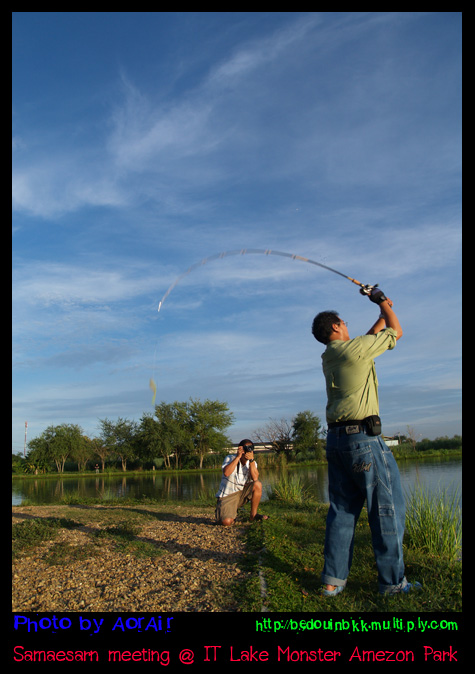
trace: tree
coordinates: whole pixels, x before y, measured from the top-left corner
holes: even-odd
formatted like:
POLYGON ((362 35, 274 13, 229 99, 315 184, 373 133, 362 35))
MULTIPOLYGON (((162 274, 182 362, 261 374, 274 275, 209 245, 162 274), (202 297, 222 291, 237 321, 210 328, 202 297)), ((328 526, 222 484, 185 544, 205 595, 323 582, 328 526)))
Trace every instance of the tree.
POLYGON ((202 468, 204 457, 212 450, 221 450, 227 443, 227 439, 223 431, 230 426, 234 418, 225 402, 206 400, 202 402, 198 399, 191 399, 188 408, 190 430, 195 451, 199 458, 199 467, 202 468))
POLYGON ((90 441, 92 446, 93 455, 97 456, 101 462, 102 472, 104 472, 105 468, 105 462, 107 458, 111 453, 111 449, 105 444, 101 438, 94 438, 90 441))
POLYGON ((78 472, 84 472, 86 468, 87 461, 93 456, 93 451, 92 442, 87 436, 83 436, 81 442, 73 449, 71 457, 73 459, 77 462, 78 466, 78 472))
POLYGON ((72 424, 64 424, 56 426, 50 426, 38 437, 29 442, 28 446, 31 451, 31 459, 39 465, 49 461, 54 461, 58 472, 64 472, 64 466, 67 459, 75 451, 77 451, 82 441, 83 432, 79 426, 72 424))
POLYGON ((25 461, 23 457, 19 454, 18 453, 16 454, 12 452, 12 473, 19 473, 24 472, 25 466, 25 461))
POLYGON ((417 436, 416 432, 414 428, 408 425, 407 428, 407 438, 408 442, 412 445, 412 450, 416 452, 417 436))
POLYGON ((277 453, 285 453, 287 456, 292 450, 292 426, 286 419, 282 418, 279 422, 279 420, 270 419, 269 423, 257 430, 253 434, 259 442, 266 443, 270 443, 273 449, 277 453))
POLYGON ((25 461, 25 468, 26 472, 37 474, 40 472, 47 472, 49 463, 49 459, 47 455, 47 444, 43 436, 31 439, 28 443, 28 450, 25 461))
POLYGON ((157 449, 164 459, 166 467, 170 468, 170 459, 173 454, 175 461, 175 467, 179 468, 183 455, 193 452, 193 444, 191 436, 187 403, 174 401, 174 403, 167 403, 163 402, 159 405, 155 407, 155 415, 157 419, 158 428, 151 431, 151 425, 147 422, 149 441, 156 442, 157 449))
POLYGON ((22 459, 21 468, 22 472, 36 474, 49 472, 48 471, 50 467, 50 462, 46 455, 46 447, 40 438, 33 438, 28 444, 28 452, 25 459, 22 459))
POLYGON ((141 420, 139 432, 139 450, 141 457, 150 459, 158 455, 163 456, 166 467, 171 467, 171 456, 175 458, 175 467, 178 468, 186 455, 194 454, 198 455, 200 468, 202 468, 204 457, 212 450, 220 450, 229 442, 223 432, 232 422, 234 416, 229 411, 226 403, 208 400, 202 402, 198 399, 191 399, 187 402, 161 403, 155 407, 154 418, 148 414, 144 415, 141 420))
POLYGON ((152 414, 146 413, 141 418, 138 430, 137 452, 140 458, 144 461, 152 461, 153 459, 161 454, 160 439, 160 427, 158 422, 154 419, 152 414))
POLYGON ((297 453, 311 450, 315 454, 315 458, 319 459, 323 457, 323 445, 321 439, 321 419, 315 415, 310 411, 306 410, 297 414, 293 419, 292 432, 292 436, 294 451, 297 453))
POLYGON ((101 431, 101 438, 103 442, 109 449, 115 453, 121 462, 123 471, 126 472, 127 462, 136 456, 136 435, 137 427, 135 423, 119 417, 115 423, 107 419, 99 420, 101 431))

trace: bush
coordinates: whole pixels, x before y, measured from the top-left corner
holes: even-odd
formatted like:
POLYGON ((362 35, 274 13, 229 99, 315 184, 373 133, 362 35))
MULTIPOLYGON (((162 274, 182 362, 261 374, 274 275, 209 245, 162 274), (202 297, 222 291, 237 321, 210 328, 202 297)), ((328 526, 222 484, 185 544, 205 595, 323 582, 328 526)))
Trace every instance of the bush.
POLYGON ((424 439, 416 443, 416 451, 441 450, 462 449, 462 437, 457 435, 450 438, 446 436, 435 438, 434 440, 424 439))

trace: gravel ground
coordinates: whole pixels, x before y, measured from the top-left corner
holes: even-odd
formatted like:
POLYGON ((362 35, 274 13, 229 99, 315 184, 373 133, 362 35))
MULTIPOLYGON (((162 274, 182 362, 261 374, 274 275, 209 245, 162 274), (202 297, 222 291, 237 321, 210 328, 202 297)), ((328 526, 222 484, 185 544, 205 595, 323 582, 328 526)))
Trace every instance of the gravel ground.
POLYGON ((71 529, 60 527, 52 538, 24 551, 13 559, 12 611, 17 612, 84 612, 239 611, 229 590, 230 585, 248 580, 248 574, 238 568, 244 554, 243 531, 247 524, 224 527, 215 524, 213 508, 199 508, 152 506, 99 506, 26 506, 12 508, 12 524, 39 518, 64 518, 75 521, 79 525, 71 529), (120 544, 116 536, 104 535, 110 527, 125 526, 133 527, 132 543, 120 544))

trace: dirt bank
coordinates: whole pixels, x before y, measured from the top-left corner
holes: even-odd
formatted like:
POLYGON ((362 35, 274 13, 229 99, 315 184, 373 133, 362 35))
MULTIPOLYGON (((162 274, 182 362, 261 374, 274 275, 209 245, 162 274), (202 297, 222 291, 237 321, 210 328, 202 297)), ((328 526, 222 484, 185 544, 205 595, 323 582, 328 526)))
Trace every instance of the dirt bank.
POLYGON ((69 506, 33 506, 12 508, 12 523, 16 524, 37 519, 50 522, 52 518, 63 518, 49 539, 32 545, 25 545, 13 558, 13 595, 12 604, 14 612, 85 612, 239 611, 229 589, 232 583, 245 583, 249 576, 238 567, 244 556, 243 530, 248 524, 225 528, 215 524, 213 508, 197 508, 174 506, 69 506))

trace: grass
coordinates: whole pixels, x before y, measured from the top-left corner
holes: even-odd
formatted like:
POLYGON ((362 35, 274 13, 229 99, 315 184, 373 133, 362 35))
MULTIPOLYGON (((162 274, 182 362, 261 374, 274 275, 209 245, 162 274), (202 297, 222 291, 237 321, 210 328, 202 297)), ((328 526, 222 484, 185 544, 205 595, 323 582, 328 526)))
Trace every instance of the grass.
POLYGON ((413 494, 413 504, 418 506, 418 511, 409 506, 407 518, 409 533, 405 540, 405 564, 408 581, 417 580, 424 586, 422 592, 390 597, 380 595, 377 586, 377 572, 372 548, 371 537, 366 511, 360 516, 355 535, 355 550, 352 568, 345 591, 334 598, 324 598, 320 592, 321 585, 320 576, 324 561, 323 554, 327 505, 313 501, 309 490, 302 490, 300 484, 277 484, 275 494, 260 509, 271 517, 259 525, 247 529, 248 558, 246 562, 248 570, 254 571, 255 580, 239 598, 244 611, 262 611, 264 605, 267 611, 284 612, 450 612, 462 610, 461 565, 458 553, 454 555, 454 545, 449 544, 450 535, 441 535, 439 526, 441 518, 447 531, 458 530, 458 510, 447 506, 434 512, 434 502, 425 495, 413 494), (264 575, 267 587, 265 598, 260 595, 259 570, 264 575), (434 535, 430 535, 430 545, 426 544, 426 524, 433 521, 434 535))
POLYGON ((64 541, 56 542, 44 553, 43 560, 50 566, 59 566, 71 563, 84 561, 93 557, 96 557, 100 554, 98 548, 92 544, 81 546, 70 544, 64 541))
POLYGON ((62 528, 71 529, 81 525, 77 521, 64 518, 41 518, 43 519, 26 520, 12 526, 12 557, 22 554, 46 541, 50 541, 56 537, 62 528))
POLYGON ((12 557, 24 556, 38 549, 41 545, 46 544, 41 558, 49 565, 63 565, 96 557, 101 555, 101 543, 111 543, 115 551, 121 554, 133 555, 138 558, 161 556, 164 552, 152 542, 140 540, 139 536, 141 528, 140 523, 146 516, 134 513, 125 520, 122 512, 118 513, 114 510, 98 512, 90 509, 81 522, 71 519, 50 517, 27 520, 12 526, 12 557), (76 545, 63 541, 55 541, 62 529, 72 529, 98 523, 99 518, 101 526, 89 534, 90 542, 84 545, 76 545))
POLYGON ((462 540, 462 519, 459 495, 457 491, 450 497, 447 489, 440 489, 436 492, 430 492, 422 486, 418 486, 409 493, 407 500, 406 535, 409 543, 431 555, 439 553, 451 560, 457 560, 461 554, 462 540))
POLYGON ((157 547, 153 542, 143 541, 137 538, 140 533, 140 526, 129 521, 123 521, 100 530, 94 535, 99 539, 105 538, 111 540, 115 543, 115 549, 120 552, 126 554, 131 554, 138 558, 143 558, 147 557, 152 558, 164 554, 164 551, 157 547))
POLYGON ((298 476, 290 476, 292 477, 283 476, 274 486, 272 491, 269 497, 271 501, 273 500, 291 506, 300 506, 311 500, 313 494, 313 490, 311 485, 298 476))

